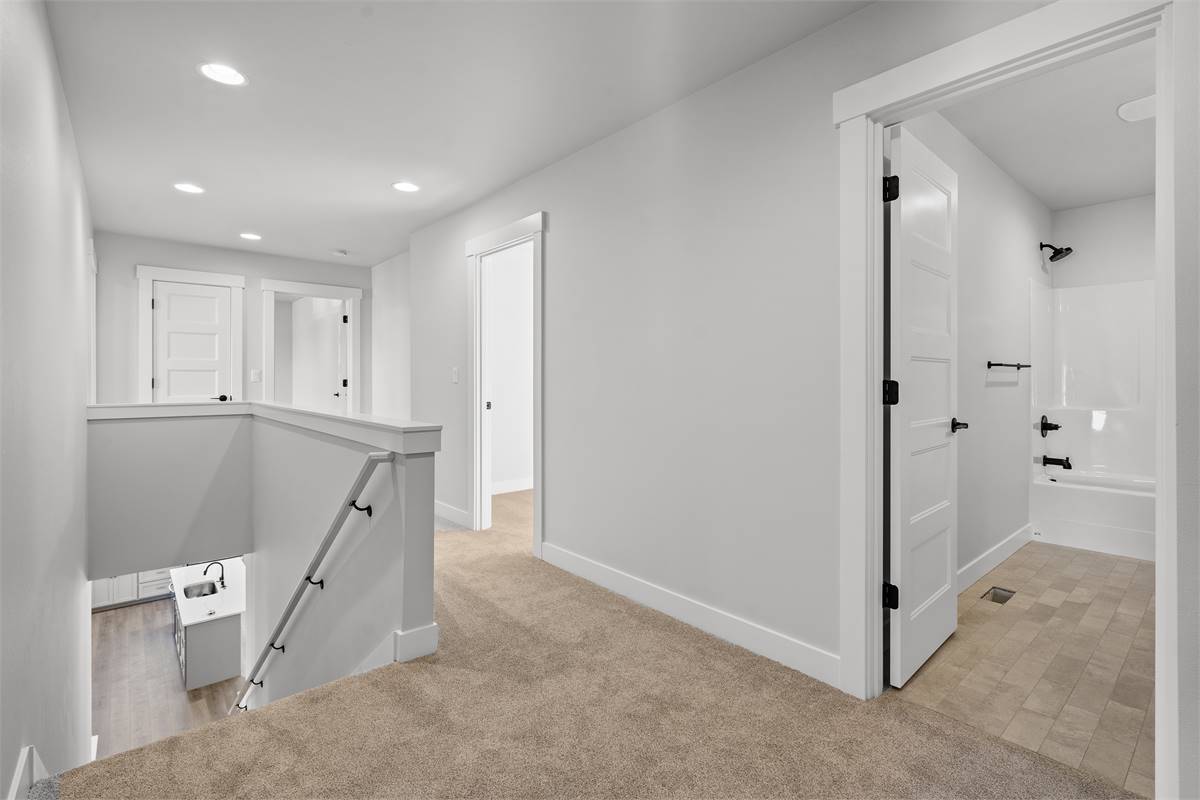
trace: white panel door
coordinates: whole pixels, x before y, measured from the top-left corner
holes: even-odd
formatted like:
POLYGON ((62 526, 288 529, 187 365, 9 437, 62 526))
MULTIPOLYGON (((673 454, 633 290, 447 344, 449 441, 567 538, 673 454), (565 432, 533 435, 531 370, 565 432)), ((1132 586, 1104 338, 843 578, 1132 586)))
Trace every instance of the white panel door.
POLYGON ((232 400, 232 381, 231 288, 221 286, 155 281, 153 285, 154 350, 153 402, 188 402, 207 401, 223 395, 232 400))
POLYGON ((906 130, 901 127, 892 140, 892 173, 899 176, 899 198, 890 203, 890 374, 900 385, 899 404, 890 409, 890 578, 899 589, 899 607, 890 616, 890 683, 901 687, 955 630, 957 619, 956 577, 957 557, 957 448, 951 422, 956 411, 957 335, 957 175, 906 130))
POLYGON ((342 385, 347 375, 347 324, 343 322, 346 310, 344 301, 330 298, 304 297, 295 301, 292 308, 292 404, 298 407, 344 415, 347 411, 346 388, 342 385))

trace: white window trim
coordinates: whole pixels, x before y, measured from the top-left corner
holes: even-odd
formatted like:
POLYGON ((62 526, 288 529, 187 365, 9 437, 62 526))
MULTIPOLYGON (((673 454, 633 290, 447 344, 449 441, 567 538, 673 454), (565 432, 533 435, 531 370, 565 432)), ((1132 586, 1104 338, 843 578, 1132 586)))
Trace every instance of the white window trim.
POLYGON ((267 279, 263 279, 261 283, 262 293, 262 326, 263 402, 275 403, 275 300, 278 293, 347 301, 349 308, 349 341, 347 357, 347 408, 354 413, 362 413, 361 368, 361 313, 363 290, 356 287, 267 279))
POLYGON ((473 238, 466 243, 465 252, 473 284, 471 356, 472 433, 472 528, 479 530, 484 516, 484 503, 491 500, 483 497, 482 465, 481 460, 483 399, 481 381, 482 364, 481 355, 481 299, 480 266, 483 256, 529 241, 533 243, 533 336, 534 340, 533 365, 533 485, 534 498, 532 554, 541 559, 544 539, 544 503, 543 480, 544 439, 543 388, 544 348, 543 344, 544 294, 543 238, 546 218, 545 212, 536 212, 501 228, 473 238))
MULTIPOLYGON (((1194 330, 1191 287, 1181 285, 1188 297, 1176 299, 1176 233, 1193 230, 1196 198, 1184 192, 1177 208, 1175 183, 1176 125, 1174 110, 1176 64, 1194 69, 1195 53, 1175 53, 1173 24, 1196 25, 1197 9, 1168 2, 1083 3, 1060 1, 834 93, 834 119, 840 138, 840 343, 842 420, 840 426, 840 683, 843 691, 864 699, 882 692, 882 427, 883 211, 881 197, 883 126, 921 115, 988 89, 1145 39, 1155 38, 1157 55, 1156 188, 1156 338, 1159 362, 1171 366, 1158 369, 1156 559, 1156 794, 1166 798, 1195 790, 1194 762, 1180 758, 1184 721, 1180 707, 1180 592, 1178 520, 1194 520, 1194 487, 1179 492, 1177 463, 1195 464, 1196 442, 1176 437, 1176 420, 1196 418, 1197 397, 1176 394, 1176 376, 1193 379, 1196 342, 1175 340, 1177 302, 1185 311, 1186 330, 1194 330)), ((1181 243, 1187 269, 1194 269, 1194 241, 1181 243)))
POLYGON ((138 283, 138 372, 137 403, 152 403, 153 353, 154 323, 151 303, 153 296, 153 283, 157 281, 229 287, 231 291, 231 393, 234 400, 243 400, 244 318, 243 308, 245 281, 244 276, 187 269, 158 267, 138 264, 135 269, 138 283))

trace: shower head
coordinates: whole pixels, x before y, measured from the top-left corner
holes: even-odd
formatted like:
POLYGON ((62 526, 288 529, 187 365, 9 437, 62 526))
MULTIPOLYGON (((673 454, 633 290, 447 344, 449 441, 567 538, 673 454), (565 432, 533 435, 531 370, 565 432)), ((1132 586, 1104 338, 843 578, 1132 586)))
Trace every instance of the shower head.
POLYGON ((1071 255, 1074 250, 1070 247, 1059 247, 1044 242, 1040 244, 1041 249, 1045 249, 1049 248, 1051 252, 1049 259, 1050 262, 1057 262, 1071 255))

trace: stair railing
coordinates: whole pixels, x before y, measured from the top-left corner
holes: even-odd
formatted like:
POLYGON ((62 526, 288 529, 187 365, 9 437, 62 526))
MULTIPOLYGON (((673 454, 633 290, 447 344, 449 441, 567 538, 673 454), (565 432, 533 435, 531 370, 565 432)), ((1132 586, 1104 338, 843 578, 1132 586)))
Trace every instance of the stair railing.
POLYGON ((358 506, 360 495, 379 464, 393 461, 396 455, 391 452, 371 452, 367 457, 345 499, 298 583, 252 669, 239 690, 228 713, 248 709, 245 700, 252 689, 265 685, 261 675, 272 652, 277 651, 284 655, 286 646, 280 640, 306 591, 313 586, 324 589, 324 580, 316 578, 326 556, 342 529, 351 511, 355 510, 365 512, 369 518, 373 513, 370 505, 358 506))

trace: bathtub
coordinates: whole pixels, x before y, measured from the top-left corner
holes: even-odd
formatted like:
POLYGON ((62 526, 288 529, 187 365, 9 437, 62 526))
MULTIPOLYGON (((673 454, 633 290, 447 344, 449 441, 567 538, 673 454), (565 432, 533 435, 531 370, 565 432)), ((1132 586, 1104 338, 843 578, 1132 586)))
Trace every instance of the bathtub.
POLYGON ((1056 470, 1035 474, 1030 492, 1030 519, 1035 540, 1146 560, 1154 560, 1155 482, 1153 477, 1078 470, 1056 470))

